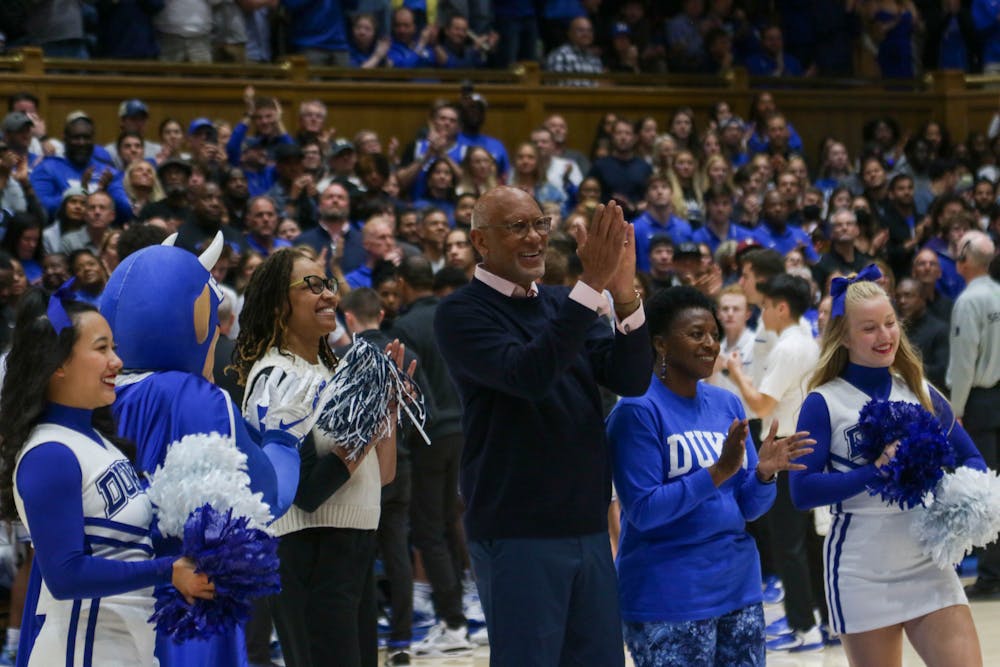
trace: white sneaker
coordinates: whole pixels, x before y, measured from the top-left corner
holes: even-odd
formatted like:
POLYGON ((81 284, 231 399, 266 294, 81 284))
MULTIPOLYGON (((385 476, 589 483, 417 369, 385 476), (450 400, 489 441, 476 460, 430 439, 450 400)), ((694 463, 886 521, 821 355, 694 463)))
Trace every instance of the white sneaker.
POLYGON ((447 627, 446 622, 442 621, 430 629, 424 639, 411 646, 412 652, 417 656, 441 657, 466 654, 472 651, 476 646, 468 640, 468 631, 466 626, 452 629, 447 627))
POLYGON ((487 630, 487 626, 483 625, 483 626, 469 633, 469 641, 478 646, 489 646, 489 639, 487 630))
POLYGON ((822 651, 824 647, 824 639, 819 628, 815 626, 805 632, 797 631, 766 641, 766 647, 768 651, 786 651, 792 653, 796 653, 822 651))

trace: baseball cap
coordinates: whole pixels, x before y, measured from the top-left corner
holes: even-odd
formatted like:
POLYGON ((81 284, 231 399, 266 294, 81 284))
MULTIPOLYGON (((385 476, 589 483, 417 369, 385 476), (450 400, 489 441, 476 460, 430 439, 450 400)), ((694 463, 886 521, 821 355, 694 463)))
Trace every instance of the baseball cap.
POLYGON ((62 196, 62 201, 64 202, 69 198, 75 196, 87 197, 88 193, 85 189, 79 186, 72 186, 63 191, 62 196))
POLYGON ((34 123, 28 115, 20 111, 14 111, 7 114, 4 118, 0 127, 4 133, 13 132, 17 132, 27 127, 33 126, 34 123))
POLYGON ((181 168, 189 176, 192 174, 192 166, 186 161, 176 157, 171 157, 166 160, 157 167, 157 176, 161 178, 164 171, 170 168, 181 168))
POLYGON ((292 143, 283 143, 276 146, 274 150, 274 155, 275 161, 280 161, 288 159, 300 159, 304 156, 301 148, 298 144, 292 143))
POLYGON ((131 99, 122 102, 118 108, 118 114, 119 118, 122 118, 139 115, 149 116, 147 105, 138 99, 131 99))
POLYGON ((736 127, 742 131, 745 127, 743 122, 741 118, 737 116, 732 116, 722 121, 719 125, 719 129, 722 130, 728 129, 730 127, 736 127))
POLYGON ((212 121, 204 117, 200 117, 191 121, 188 131, 188 135, 194 135, 199 130, 205 128, 214 128, 212 121))
POLYGON ((736 257, 738 259, 744 254, 752 250, 764 248, 758 241, 751 239, 747 239, 739 242, 737 246, 736 257))
POLYGON ((263 140, 255 136, 245 138, 242 145, 242 148, 244 151, 264 147, 263 140))
POLYGON ((352 143, 345 139, 336 139, 331 144, 331 155, 334 156, 346 151, 354 151, 355 149, 352 143))
POLYGON ((93 125, 93 120, 89 114, 83 110, 77 109, 68 113, 65 120, 65 125, 69 125, 80 120, 86 120, 93 125))
POLYGON ((631 30, 627 23, 623 22, 616 22, 612 28, 612 37, 627 36, 631 36, 631 30))
POLYGON ((481 105, 485 108, 488 107, 488 102, 484 96, 477 92, 473 92, 465 96, 465 99, 475 102, 481 105))
POLYGON ((674 254, 674 259, 679 259, 685 257, 696 257, 700 259, 701 255, 701 252, 698 244, 693 242, 682 242, 676 246, 674 254))

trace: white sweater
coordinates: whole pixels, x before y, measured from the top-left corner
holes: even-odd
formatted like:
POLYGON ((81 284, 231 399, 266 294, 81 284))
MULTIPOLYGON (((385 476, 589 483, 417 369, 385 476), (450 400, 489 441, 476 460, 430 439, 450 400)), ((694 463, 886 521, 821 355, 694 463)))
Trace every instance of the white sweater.
MULTIPOLYGON (((374 530, 378 528, 381 506, 381 483, 379 463, 375 453, 370 451, 350 479, 313 512, 306 512, 293 504, 286 514, 276 520, 271 527, 278 536, 309 528, 328 527, 374 530)), ((321 364, 312 364, 291 353, 281 353, 275 348, 271 348, 252 368, 247 379, 245 394, 249 396, 256 377, 263 371, 270 368, 277 368, 300 375, 317 374, 329 379, 332 375, 331 371, 321 364)), ((334 442, 314 427, 312 434, 319 457, 336 455, 331 453, 334 442)), ((243 411, 247 414, 248 407, 244 404, 243 411)))

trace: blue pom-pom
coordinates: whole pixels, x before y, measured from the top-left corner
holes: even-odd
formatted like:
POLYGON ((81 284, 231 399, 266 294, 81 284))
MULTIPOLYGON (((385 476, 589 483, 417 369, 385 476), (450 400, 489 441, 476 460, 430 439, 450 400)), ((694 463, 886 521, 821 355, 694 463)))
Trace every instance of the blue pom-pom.
POLYGON ((156 589, 155 611, 150 621, 155 623, 158 631, 167 633, 176 643, 229 632, 238 624, 245 623, 249 617, 252 598, 276 593, 281 589, 278 571, 277 540, 262 530, 248 527, 248 517, 234 517, 231 509, 222 514, 207 504, 192 512, 184 527, 183 553, 196 563, 197 571, 206 574, 215 586, 215 598, 211 600, 197 600, 190 606, 172 585, 156 589))
POLYGON ((882 476, 868 487, 869 494, 880 496, 885 503, 907 509, 923 504, 928 493, 932 492, 947 468, 953 467, 955 462, 954 451, 936 417, 920 405, 903 401, 886 401, 873 399, 864 406, 859 414, 860 452, 868 461, 875 461, 889 443, 899 441, 895 455, 888 464, 880 468, 882 476))

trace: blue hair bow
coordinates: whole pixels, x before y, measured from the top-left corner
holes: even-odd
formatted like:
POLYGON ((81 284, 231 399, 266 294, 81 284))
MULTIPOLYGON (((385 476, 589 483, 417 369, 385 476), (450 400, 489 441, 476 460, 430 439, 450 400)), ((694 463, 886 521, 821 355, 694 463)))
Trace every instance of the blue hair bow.
POLYGON ((850 278, 838 277, 833 279, 831 283, 830 294, 832 298, 831 318, 844 315, 845 299, 847 290, 849 285, 863 281, 867 281, 874 282, 883 276, 876 264, 870 264, 859 272, 854 278, 850 278))
POLYGON ((57 336, 67 327, 72 326, 72 322, 70 317, 66 311, 64 305, 64 301, 74 301, 72 289, 75 283, 76 278, 70 278, 57 289, 50 298, 47 309, 47 316, 56 332, 57 336))

